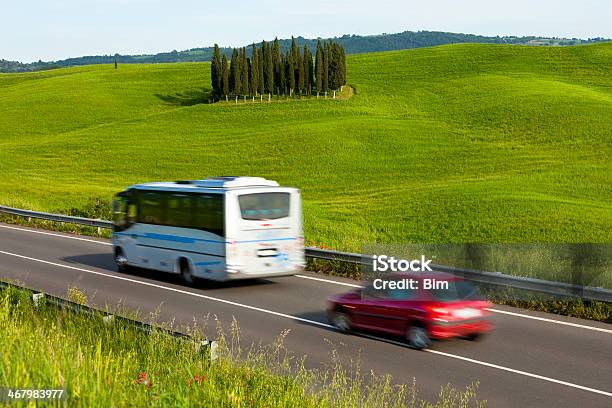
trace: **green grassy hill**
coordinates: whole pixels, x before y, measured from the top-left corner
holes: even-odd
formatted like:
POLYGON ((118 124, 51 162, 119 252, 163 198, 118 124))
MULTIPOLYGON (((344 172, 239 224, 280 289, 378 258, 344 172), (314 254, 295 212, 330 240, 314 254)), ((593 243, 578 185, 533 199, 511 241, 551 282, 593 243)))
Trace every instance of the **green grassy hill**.
POLYGON ((357 251, 364 242, 611 242, 612 231, 612 43, 575 47, 530 47, 470 44, 348 56, 348 79, 358 93, 347 101, 307 100, 266 104, 202 104, 209 86, 209 63, 143 65, 89 66, 26 74, 0 74, 0 203, 17 207, 54 211, 89 207, 97 198, 109 203, 113 193, 135 182, 197 178, 211 175, 240 174, 268 177, 303 189, 307 242, 357 251))

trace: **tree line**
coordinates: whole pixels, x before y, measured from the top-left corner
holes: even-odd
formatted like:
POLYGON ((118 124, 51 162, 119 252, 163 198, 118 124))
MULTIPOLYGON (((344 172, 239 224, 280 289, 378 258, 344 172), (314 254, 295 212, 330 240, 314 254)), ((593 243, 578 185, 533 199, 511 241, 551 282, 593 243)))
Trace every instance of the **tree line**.
POLYGON ((232 50, 230 62, 225 54, 221 55, 219 47, 215 43, 211 65, 212 99, 217 100, 223 98, 227 99, 229 95, 242 96, 253 96, 265 94, 276 95, 305 95, 310 96, 314 92, 318 94, 337 89, 346 84, 346 75, 345 52, 343 46, 330 40, 324 42, 318 41, 314 57, 306 44, 301 50, 292 36, 291 48, 282 53, 278 38, 271 43, 262 42, 258 47, 254 42, 251 46, 232 50))

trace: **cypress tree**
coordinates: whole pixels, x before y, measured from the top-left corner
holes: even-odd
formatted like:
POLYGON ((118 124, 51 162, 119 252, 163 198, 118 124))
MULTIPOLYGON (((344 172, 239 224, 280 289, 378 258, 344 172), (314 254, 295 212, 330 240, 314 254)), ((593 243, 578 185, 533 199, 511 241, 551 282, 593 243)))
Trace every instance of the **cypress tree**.
POLYGON ((264 67, 263 52, 261 48, 257 50, 258 66, 259 73, 258 84, 258 92, 261 94, 265 93, 264 92, 264 83, 265 85, 264 76, 264 67))
POLYGON ((320 41, 317 41, 316 51, 315 62, 316 87, 317 93, 323 92, 323 70, 324 66, 323 59, 323 51, 321 46, 320 41))
POLYGON ((250 89, 249 86, 249 66, 248 61, 246 55, 246 49, 247 48, 243 47, 240 54, 241 56, 240 69, 241 67, 241 85, 242 95, 247 95, 250 89))
POLYGON ((311 94, 313 80, 312 79, 312 56, 309 49, 307 45, 304 45, 304 49, 303 52, 304 56, 303 60, 304 72, 304 87, 307 95, 311 94))
POLYGON ((261 50, 263 63, 263 67, 262 71, 263 75, 263 89, 265 93, 273 91, 271 84, 273 81, 273 69, 272 64, 271 51, 269 45, 264 41, 262 41, 261 46, 261 50))
POLYGON ((267 64, 266 73, 266 91, 270 93, 274 93, 275 84, 274 69, 273 56, 272 50, 269 44, 266 45, 267 54, 264 57, 266 66, 267 64))
POLYGON ((284 95, 286 92, 286 82, 285 69, 286 61, 284 55, 280 57, 280 61, 278 67, 278 75, 277 94, 280 95, 284 95))
POLYGON ((229 85, 229 74, 227 58, 225 54, 223 54, 221 64, 221 91, 223 95, 227 96, 229 93, 230 86, 229 85))
POLYGON ((335 44, 330 41, 328 42, 329 56, 329 72, 328 85, 330 89, 337 89, 337 83, 336 79, 337 75, 338 56, 336 43, 335 44))
POLYGON ((218 97, 221 93, 221 60, 219 48, 217 44, 214 45, 213 57, 211 63, 211 80, 213 91, 214 97, 218 97))
POLYGON ((280 45, 278 39, 279 38, 275 38, 273 45, 272 51, 273 73, 273 79, 272 88, 276 88, 279 95, 281 90, 284 86, 284 65, 285 64, 281 65, 282 61, 280 50, 280 45))
POLYGON ((241 82, 240 75, 241 77, 240 60, 239 55, 237 50, 233 49, 231 58, 230 77, 230 93, 237 95, 241 93, 241 82))
POLYGON ((293 36, 292 35, 291 48, 291 52, 292 60, 294 64, 297 63, 299 51, 295 40, 293 36))
POLYGON ((296 77, 296 82, 297 90, 299 91, 300 95, 302 95, 305 89, 305 79, 304 60, 302 56, 298 51, 297 67, 296 71, 297 73, 296 77))
POLYGON ((329 47, 327 43, 323 46, 323 53, 322 51, 323 59, 323 71, 322 86, 323 92, 327 92, 329 89, 329 47))
POLYGON ((295 76, 294 63, 292 53, 288 52, 286 59, 286 75, 287 77, 286 82, 289 96, 292 96, 296 86, 296 80, 295 76))
POLYGON ((259 60, 257 48, 254 42, 251 48, 251 73, 250 77, 251 93, 253 95, 257 95, 259 91, 259 60))
POLYGON ((339 55, 338 62, 339 67, 338 68, 338 87, 342 86, 346 84, 346 72, 345 53, 344 48, 343 46, 339 44, 338 47, 338 51, 339 55))

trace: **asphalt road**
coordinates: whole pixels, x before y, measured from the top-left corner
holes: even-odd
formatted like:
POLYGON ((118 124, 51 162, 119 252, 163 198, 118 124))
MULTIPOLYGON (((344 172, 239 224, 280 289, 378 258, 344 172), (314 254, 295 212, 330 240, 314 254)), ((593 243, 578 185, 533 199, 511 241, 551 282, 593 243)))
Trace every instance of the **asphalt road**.
POLYGON ((115 272, 110 243, 106 240, 83 237, 0 224, 0 279, 17 279, 29 287, 64 297, 69 286, 77 286, 87 294, 92 304, 100 307, 122 305, 146 315, 157 310, 160 322, 176 318, 176 324, 192 325, 195 318, 210 337, 215 336, 215 317, 228 329, 234 317, 240 326, 242 342, 270 343, 284 330, 290 330, 286 340, 287 347, 298 356, 306 356, 309 367, 323 367, 330 362, 330 352, 335 348, 344 361, 360 356, 363 371, 392 375, 395 382, 411 384, 414 377, 421 396, 434 400, 442 385, 449 383, 460 388, 479 380, 478 396, 494 407, 612 407, 612 325, 499 306, 495 306, 492 316, 496 329, 480 343, 461 340, 434 343, 433 349, 426 351, 413 350, 394 340, 336 333, 327 323, 325 313, 325 298, 350 289, 357 282, 311 274, 290 277, 223 284, 200 283, 194 287, 183 286, 177 277, 148 271, 128 275, 115 272))

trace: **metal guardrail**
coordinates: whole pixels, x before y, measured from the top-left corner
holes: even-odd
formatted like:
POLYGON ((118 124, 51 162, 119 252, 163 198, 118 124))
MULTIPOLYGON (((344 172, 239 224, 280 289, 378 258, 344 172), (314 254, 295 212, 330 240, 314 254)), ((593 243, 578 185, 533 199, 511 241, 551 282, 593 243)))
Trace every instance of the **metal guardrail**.
MULTIPOLYGON (((602 288, 592 287, 505 274, 500 272, 485 272, 432 264, 431 267, 435 270, 450 273, 461 276, 469 280, 483 284, 506 287, 564 297, 576 297, 586 301, 599 301, 612 303, 612 290, 602 288)), ((108 229, 112 229, 112 221, 100 220, 46 213, 0 206, 0 213, 4 213, 24 217, 76 224, 108 229)), ((366 257, 362 254, 336 251, 312 247, 305 247, 305 253, 307 257, 353 264, 364 265, 366 257)))
POLYGON ((177 339, 192 340, 198 349, 209 349, 211 360, 216 359, 217 342, 203 339, 197 339, 189 335, 159 327, 125 317, 108 313, 102 310, 37 291, 33 289, 21 286, 0 280, 0 288, 5 288, 10 287, 29 292, 36 308, 38 307, 41 301, 54 305, 60 308, 71 310, 78 313, 83 313, 91 315, 100 315, 105 323, 119 322, 119 323, 147 333, 154 331, 160 332, 177 339))
POLYGON ((39 219, 52 221, 69 223, 101 228, 112 229, 113 224, 109 221, 71 216, 26 210, 3 206, 0 205, 0 213, 4 213, 23 217, 39 219))

